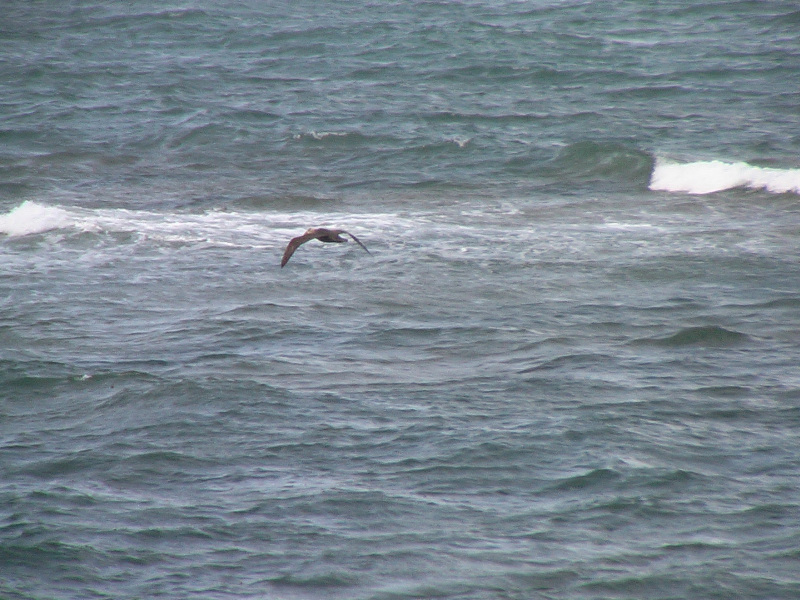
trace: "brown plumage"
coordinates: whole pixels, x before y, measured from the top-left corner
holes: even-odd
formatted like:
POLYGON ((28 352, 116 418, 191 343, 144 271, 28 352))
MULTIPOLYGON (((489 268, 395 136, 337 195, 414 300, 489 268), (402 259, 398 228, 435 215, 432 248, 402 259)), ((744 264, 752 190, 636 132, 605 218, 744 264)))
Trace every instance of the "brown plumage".
POLYGON ((298 247, 308 241, 313 239, 317 239, 322 242, 331 243, 342 243, 348 241, 340 235, 345 234, 349 236, 369 254, 369 250, 353 234, 341 229, 332 229, 319 227, 321 228, 310 228, 302 235, 291 239, 285 250, 281 263, 281 268, 283 268, 298 247))

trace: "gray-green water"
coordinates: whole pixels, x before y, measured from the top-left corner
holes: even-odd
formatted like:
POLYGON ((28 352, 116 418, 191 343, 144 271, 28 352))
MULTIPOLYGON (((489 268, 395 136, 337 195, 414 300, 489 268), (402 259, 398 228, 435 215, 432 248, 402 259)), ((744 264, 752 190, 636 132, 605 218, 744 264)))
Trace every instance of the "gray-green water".
POLYGON ((5 599, 100 598, 458 599, 601 598, 797 598, 800 593, 800 255, 800 15, 794 2, 473 2, 139 2, 114 4, 10 1, 0 9, 0 596, 5 599), (344 226, 368 245, 307 243, 282 270, 279 260, 288 240, 313 225, 344 226))

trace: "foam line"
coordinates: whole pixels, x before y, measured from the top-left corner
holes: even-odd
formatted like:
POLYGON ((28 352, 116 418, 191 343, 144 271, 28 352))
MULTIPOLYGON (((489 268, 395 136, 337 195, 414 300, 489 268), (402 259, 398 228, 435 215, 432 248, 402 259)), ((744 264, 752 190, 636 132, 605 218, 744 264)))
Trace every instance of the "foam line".
POLYGON ((68 230, 80 232, 129 232, 146 239, 168 242, 199 243, 222 246, 249 247, 266 247, 279 246, 312 225, 344 226, 354 231, 387 228, 405 231, 418 231, 427 225, 424 219, 403 217, 393 214, 356 214, 338 213, 322 214, 302 211, 257 213, 229 211, 209 211, 201 214, 143 211, 120 209, 91 209, 66 206, 60 207, 32 201, 26 201, 6 213, 0 213, 0 236, 18 237, 43 233, 54 230, 68 230))

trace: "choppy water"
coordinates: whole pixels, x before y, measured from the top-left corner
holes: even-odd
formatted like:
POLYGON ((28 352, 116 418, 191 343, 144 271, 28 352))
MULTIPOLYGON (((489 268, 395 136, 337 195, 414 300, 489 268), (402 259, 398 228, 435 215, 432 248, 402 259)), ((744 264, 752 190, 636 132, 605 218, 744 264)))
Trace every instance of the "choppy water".
POLYGON ((532 598, 797 598, 800 593, 800 108, 800 15, 794 2, 476 2, 264 2, 124 3, 5 2, 0 19, 0 597, 9 598, 527 599, 532 598), (307 243, 282 270, 279 260, 288 240, 313 225, 345 226, 368 246, 307 243))

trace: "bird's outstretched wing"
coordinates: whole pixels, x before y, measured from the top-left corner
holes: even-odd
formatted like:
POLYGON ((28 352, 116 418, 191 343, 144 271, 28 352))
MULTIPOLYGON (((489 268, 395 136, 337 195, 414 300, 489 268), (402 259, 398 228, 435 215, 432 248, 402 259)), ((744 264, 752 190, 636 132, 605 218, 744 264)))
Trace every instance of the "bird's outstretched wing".
POLYGON ((302 235, 291 239, 286 248, 281 261, 281 268, 283 268, 298 247, 309 240, 316 238, 316 235, 312 233, 306 233, 302 235))
POLYGON ((354 235, 347 231, 342 230, 342 233, 344 233, 351 237, 356 243, 360 246, 368 253, 370 253, 369 251, 363 243, 354 235))

